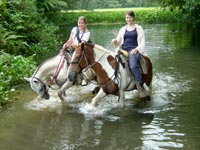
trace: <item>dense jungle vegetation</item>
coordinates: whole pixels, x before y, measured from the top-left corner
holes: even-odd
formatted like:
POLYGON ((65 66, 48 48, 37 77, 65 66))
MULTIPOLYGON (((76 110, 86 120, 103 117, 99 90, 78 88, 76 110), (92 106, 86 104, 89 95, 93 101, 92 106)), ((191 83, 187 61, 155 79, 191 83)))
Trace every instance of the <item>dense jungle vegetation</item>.
POLYGON ((56 51, 63 43, 58 32, 61 26, 67 23, 75 25, 77 20, 78 16, 83 15, 87 18, 89 24, 95 24, 102 23, 106 24, 111 23, 124 23, 124 14, 125 10, 132 9, 135 11, 137 18, 137 22, 150 23, 178 23, 183 22, 191 25, 198 30, 200 30, 200 0, 139 0, 109 0, 111 1, 103 0, 25 0, 0 0, 0 106, 4 104, 17 98, 15 95, 17 86, 24 82, 23 77, 31 75, 38 64, 44 59, 48 58, 52 54, 51 51, 56 51))

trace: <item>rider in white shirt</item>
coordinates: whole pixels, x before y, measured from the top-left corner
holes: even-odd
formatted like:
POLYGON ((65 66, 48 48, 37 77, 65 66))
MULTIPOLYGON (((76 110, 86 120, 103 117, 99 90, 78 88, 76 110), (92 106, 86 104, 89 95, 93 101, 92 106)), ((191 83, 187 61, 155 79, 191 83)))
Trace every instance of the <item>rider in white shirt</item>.
POLYGON ((78 27, 73 27, 71 31, 70 37, 69 38, 65 43, 63 46, 63 49, 65 49, 69 47, 74 47, 83 41, 86 42, 88 42, 90 38, 90 32, 87 28, 86 21, 85 17, 81 16, 82 17, 79 17, 78 21, 77 25, 78 23, 78 27))
MULTIPOLYGON (((78 23, 77 21, 78 27, 74 27, 72 28, 70 36, 68 40, 67 40, 63 46, 62 50, 64 51, 66 49, 71 48, 69 49, 74 49, 74 47, 76 47, 79 43, 84 42, 89 42, 90 38, 90 31, 87 29, 86 20, 84 16, 82 16, 78 18, 78 23)), ((87 85, 87 81, 83 79, 82 80, 81 86, 82 85, 87 85)), ((73 55, 72 56, 73 58, 73 55)))

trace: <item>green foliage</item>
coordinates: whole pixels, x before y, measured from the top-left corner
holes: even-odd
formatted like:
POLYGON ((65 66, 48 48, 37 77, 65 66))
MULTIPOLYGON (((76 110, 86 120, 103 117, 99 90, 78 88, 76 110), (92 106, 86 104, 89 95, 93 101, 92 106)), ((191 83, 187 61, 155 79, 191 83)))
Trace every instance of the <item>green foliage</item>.
POLYGON ((36 63, 33 59, 34 58, 35 60, 44 59, 51 56, 52 50, 55 51, 59 42, 58 41, 58 36, 56 36, 56 31, 57 33, 59 27, 56 26, 50 18, 54 17, 55 12, 59 12, 59 10, 56 11, 56 7, 61 6, 63 3, 57 0, 46 1, 43 6, 40 0, 40 6, 36 7, 36 0, 17 0, 13 1, 7 0, 0 0, 0 47, 1 51, 5 51, 0 53, 0 102, 1 104, 5 103, 13 97, 14 91, 14 86, 22 82, 22 78, 25 76, 30 76, 30 73, 32 73, 36 63), (45 9, 45 12, 41 11, 45 9))
POLYGON ((163 7, 168 8, 170 8, 172 10, 176 10, 177 8, 182 12, 182 16, 181 18, 184 22, 192 24, 194 28, 198 29, 199 31, 200 29, 200 0, 160 0, 161 3, 163 7))
POLYGON ((38 10, 35 4, 35 1, 23 0, 24 1, 20 0, 16 1, 4 1, 0 3, 0 10, 1 14, 0 19, 1 24, 0 35, 0 39, 1 47, 5 52, 10 53, 16 55, 20 55, 27 56, 35 54, 42 54, 49 53, 53 49, 55 50, 58 43, 57 39, 55 35, 55 34, 58 29, 55 25, 48 21, 47 17, 41 17, 37 10, 38 10), (38 47, 38 45, 40 46, 42 47, 38 47))
POLYGON ((190 21, 190 22, 194 27, 195 28, 199 30, 200 30, 200 0, 190 0, 192 1, 187 1, 185 7, 185 11, 187 12, 186 19, 190 21))
POLYGON ((178 6, 178 9, 181 9, 179 10, 183 9, 186 2, 186 0, 160 0, 161 6, 170 8, 172 10, 176 9, 178 6))
POLYGON ((36 67, 36 64, 34 60, 33 61, 33 56, 32 56, 25 58, 19 55, 19 56, 10 55, 10 54, 2 52, 0 56, 0 104, 4 104, 5 103, 10 99, 11 99, 12 94, 14 94, 15 88, 15 86, 23 82, 24 79, 22 78, 25 76, 30 76, 33 71, 36 67))
POLYGON ((61 0, 35 0, 35 5, 36 3, 37 10, 40 14, 41 16, 46 17, 47 17, 49 21, 50 20, 54 22, 59 21, 59 17, 60 11, 67 8, 67 3, 65 1, 61 0))

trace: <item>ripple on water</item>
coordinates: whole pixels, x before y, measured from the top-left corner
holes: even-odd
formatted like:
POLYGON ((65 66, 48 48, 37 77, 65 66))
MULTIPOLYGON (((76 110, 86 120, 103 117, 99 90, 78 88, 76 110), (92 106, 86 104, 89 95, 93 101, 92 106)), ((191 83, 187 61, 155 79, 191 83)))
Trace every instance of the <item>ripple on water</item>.
POLYGON ((142 131, 143 135, 142 139, 143 143, 143 149, 147 148, 152 149, 159 149, 159 150, 163 148, 164 149, 179 148, 183 148, 184 146, 183 142, 185 134, 178 131, 173 127, 177 124, 178 124, 178 120, 175 116, 175 120, 174 121, 174 117, 170 117, 171 120, 167 119, 157 118, 155 117, 153 121, 148 125, 144 125, 142 126, 143 130, 142 131))

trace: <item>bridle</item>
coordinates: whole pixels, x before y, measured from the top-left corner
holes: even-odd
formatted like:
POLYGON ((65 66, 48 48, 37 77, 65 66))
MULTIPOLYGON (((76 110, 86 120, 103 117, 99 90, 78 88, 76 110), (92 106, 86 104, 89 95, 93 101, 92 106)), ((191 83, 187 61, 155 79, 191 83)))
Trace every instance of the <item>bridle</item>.
POLYGON ((70 64, 76 64, 80 67, 78 68, 82 68, 80 64, 81 60, 84 58, 86 62, 87 66, 86 69, 89 65, 89 64, 86 58, 85 53, 85 49, 84 47, 83 51, 82 51, 80 56, 79 56, 77 61, 70 62, 70 64))
POLYGON ((32 77, 32 80, 35 79, 41 83, 42 84, 42 88, 40 90, 41 92, 44 88, 45 93, 44 91, 44 94, 40 97, 44 98, 45 94, 48 93, 48 87, 51 87, 43 82, 43 81, 36 77, 32 77))
MULTIPOLYGON (((82 50, 81 55, 79 56, 77 61, 74 61, 69 64, 76 64, 80 67, 78 68, 82 68, 80 64, 81 60, 84 59, 85 59, 87 66, 85 68, 86 70, 92 68, 93 68, 93 66, 97 63, 103 58, 106 53, 106 49, 100 58, 92 64, 89 64, 89 63, 85 55, 85 46, 82 50)), ((113 75, 110 77, 109 78, 108 82, 107 80, 106 83, 102 84, 97 84, 100 86, 106 86, 111 83, 112 83, 112 79, 114 76, 114 80, 117 80, 118 76, 116 76, 116 70, 113 75)), ((85 76, 83 72, 82 74, 81 70, 83 69, 81 69, 78 71, 76 72, 79 73, 80 73, 80 71, 83 76, 85 76)), ((92 83, 96 84, 98 83, 94 82, 92 83)), ((92 82, 91 79, 90 82, 92 82)), ((73 72, 75 72, 74 70, 73 72)))

